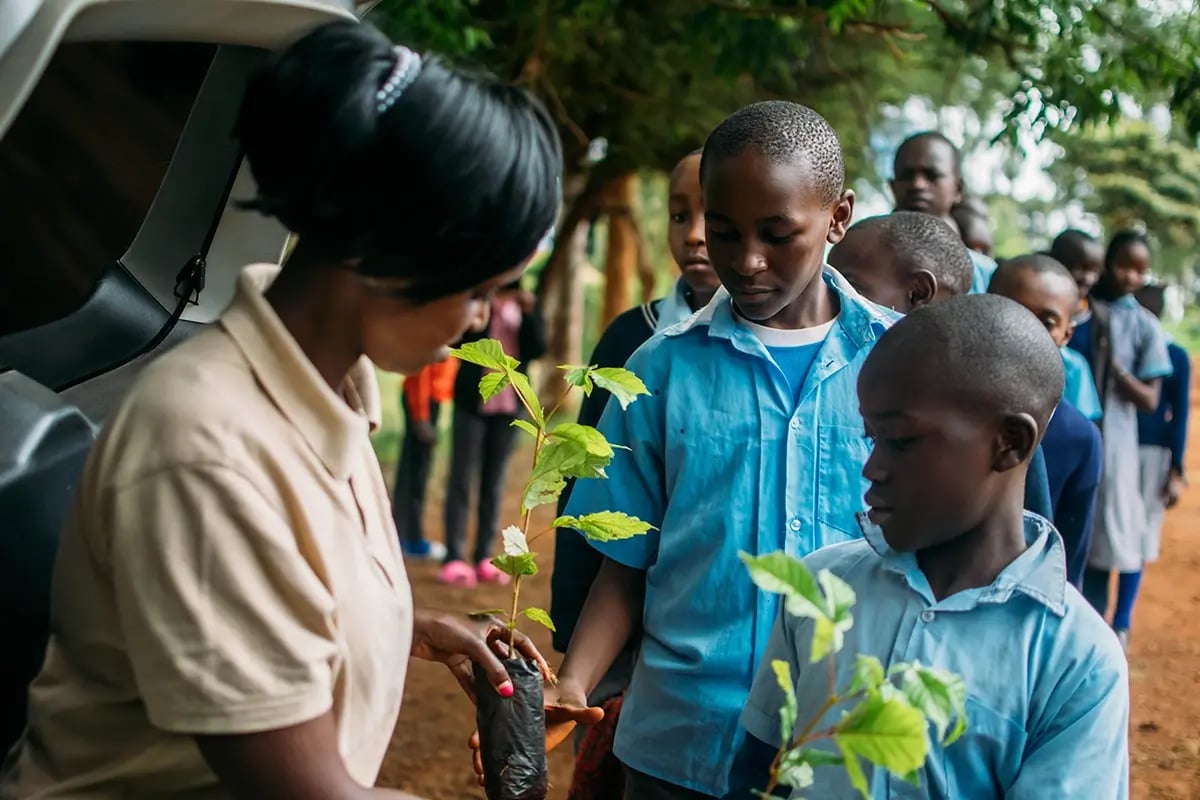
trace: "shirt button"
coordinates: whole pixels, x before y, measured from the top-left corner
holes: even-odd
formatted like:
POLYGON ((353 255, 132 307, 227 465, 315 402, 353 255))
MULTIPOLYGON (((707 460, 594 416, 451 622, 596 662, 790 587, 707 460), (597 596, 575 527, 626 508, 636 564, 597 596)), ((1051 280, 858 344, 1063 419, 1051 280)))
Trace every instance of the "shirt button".
POLYGON ((926 610, 921 613, 920 617, 923 622, 929 623, 935 620, 935 613, 931 610, 926 610))
POLYGON ((799 531, 801 528, 801 522, 797 519, 793 519, 790 524, 791 530, 795 531, 799 531))
POLYGON ((800 427, 800 422, 796 419, 792 419, 790 423, 790 428, 797 431, 800 427))

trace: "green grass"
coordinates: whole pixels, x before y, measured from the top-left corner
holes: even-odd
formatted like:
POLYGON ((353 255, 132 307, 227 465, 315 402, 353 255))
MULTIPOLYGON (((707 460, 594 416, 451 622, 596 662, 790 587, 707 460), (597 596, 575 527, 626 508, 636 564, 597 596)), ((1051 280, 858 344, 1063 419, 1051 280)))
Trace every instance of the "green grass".
POLYGON ((1177 343, 1194 356, 1200 355, 1200 309, 1192 305, 1187 305, 1183 318, 1179 323, 1168 324, 1164 326, 1177 343))

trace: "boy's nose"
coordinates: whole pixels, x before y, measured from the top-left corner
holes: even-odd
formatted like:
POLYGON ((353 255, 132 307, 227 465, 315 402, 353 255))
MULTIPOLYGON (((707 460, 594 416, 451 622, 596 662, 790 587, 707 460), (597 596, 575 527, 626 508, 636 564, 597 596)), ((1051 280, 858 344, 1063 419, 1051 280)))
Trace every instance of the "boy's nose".
POLYGON ((693 247, 702 246, 706 243, 705 234, 705 226, 702 218, 698 221, 693 223, 688 231, 686 239, 686 244, 693 247))
POLYGON ((765 257, 757 253, 748 253, 735 261, 735 271, 739 274, 745 276, 751 276, 767 270, 767 263, 765 257))

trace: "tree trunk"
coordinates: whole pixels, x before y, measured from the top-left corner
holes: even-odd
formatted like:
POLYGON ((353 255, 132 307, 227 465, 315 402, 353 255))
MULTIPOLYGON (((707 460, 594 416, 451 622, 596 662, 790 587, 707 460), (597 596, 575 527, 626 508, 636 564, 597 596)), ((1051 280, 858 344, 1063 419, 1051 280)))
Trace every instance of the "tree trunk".
POLYGON ((601 200, 603 212, 608 219, 608 237, 605 268, 605 287, 603 308, 600 321, 602 327, 607 327, 614 318, 632 305, 632 284, 639 265, 639 235, 635 219, 639 181, 637 174, 631 172, 616 178, 605 187, 601 200))

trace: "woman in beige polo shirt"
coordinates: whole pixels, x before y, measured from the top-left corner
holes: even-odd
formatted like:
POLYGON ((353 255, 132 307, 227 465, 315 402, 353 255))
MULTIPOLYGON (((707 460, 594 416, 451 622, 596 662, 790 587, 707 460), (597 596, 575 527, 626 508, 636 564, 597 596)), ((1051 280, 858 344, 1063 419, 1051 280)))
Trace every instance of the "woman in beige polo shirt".
MULTIPOLYGON (((444 661, 469 691, 472 661, 485 670, 502 696, 513 691, 497 654, 505 654, 497 625, 414 610, 387 495, 367 434, 378 421, 379 399, 370 364, 405 374, 447 357, 446 346, 485 321, 491 293, 515 279, 558 213, 561 154, 554 127, 539 104, 522 91, 463 74, 393 44, 371 27, 339 22, 319 29, 271 59, 248 85, 237 130, 260 190, 253 205, 299 234, 299 244, 283 270, 267 264, 247 268, 235 300, 221 320, 149 366, 92 451, 61 545, 53 596, 53 634, 43 670, 30 689, 29 729, 4 766, 1 797, 125 797, 350 798, 399 795, 372 787, 397 720, 408 656, 444 661)), ((518 648, 528 657, 542 658, 523 637, 518 648)))

